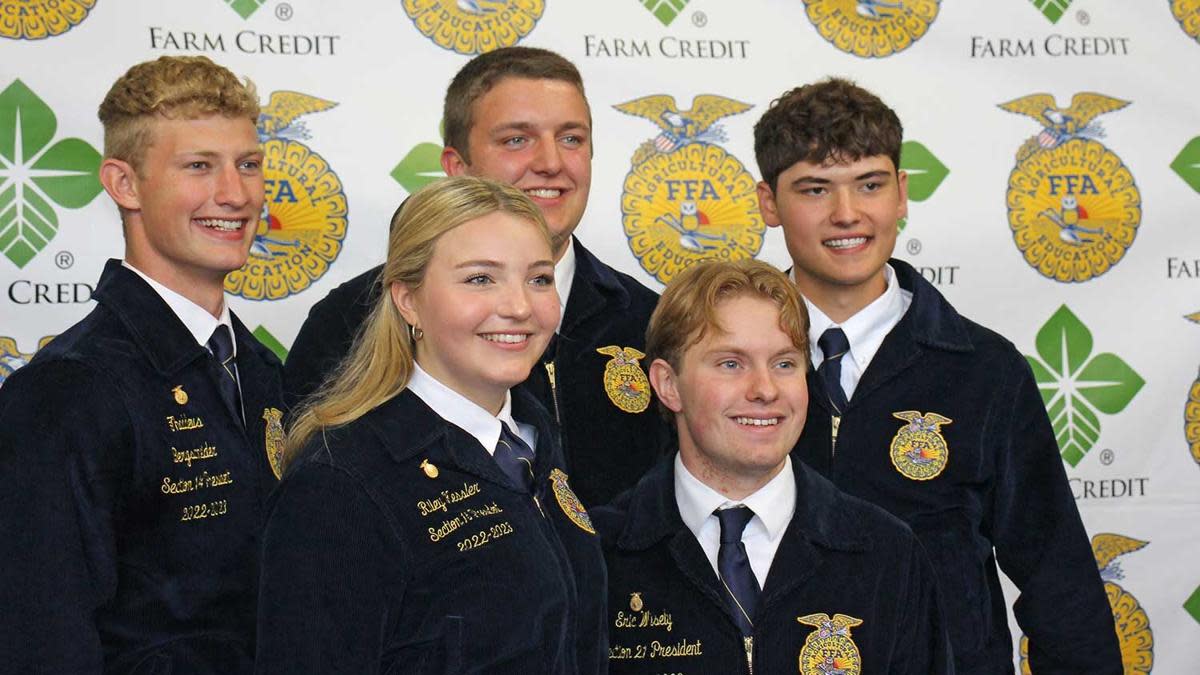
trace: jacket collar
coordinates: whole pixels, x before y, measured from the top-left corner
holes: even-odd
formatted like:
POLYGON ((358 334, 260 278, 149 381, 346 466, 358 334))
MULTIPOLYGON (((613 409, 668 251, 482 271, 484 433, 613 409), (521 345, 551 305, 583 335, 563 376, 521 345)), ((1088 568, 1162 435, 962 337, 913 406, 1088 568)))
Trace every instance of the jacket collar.
MULTIPOLYGON (((849 498, 802 462, 795 459, 792 463, 797 489, 796 508, 783 541, 799 538, 821 548, 840 551, 866 551, 873 547, 869 535, 864 534, 843 507, 849 498)), ((674 488, 674 453, 654 466, 638 484, 630 496, 625 525, 617 540, 618 548, 631 551, 645 550, 666 538, 688 530, 679 515, 674 488)), ((784 553, 784 544, 780 544, 780 553, 784 553)))
MULTIPOLYGON (((206 355, 207 351, 197 341, 162 298, 132 270, 124 268, 119 260, 111 259, 106 263, 94 295, 95 299, 118 319, 136 344, 147 356, 152 366, 160 373, 166 375, 176 373, 193 361, 206 355)), ((235 331, 242 324, 234 318, 235 331)))
POLYGON ((938 290, 909 264, 892 258, 889 262, 894 268, 900 287, 913 293, 911 306, 893 332, 900 332, 902 327, 910 334, 915 342, 931 348, 957 352, 971 352, 974 348, 963 319, 938 290))
POLYGON ((576 257, 576 268, 561 327, 561 334, 569 335, 583 322, 593 316, 602 312, 616 314, 630 306, 630 296, 614 272, 583 246, 578 237, 573 237, 573 244, 576 257))

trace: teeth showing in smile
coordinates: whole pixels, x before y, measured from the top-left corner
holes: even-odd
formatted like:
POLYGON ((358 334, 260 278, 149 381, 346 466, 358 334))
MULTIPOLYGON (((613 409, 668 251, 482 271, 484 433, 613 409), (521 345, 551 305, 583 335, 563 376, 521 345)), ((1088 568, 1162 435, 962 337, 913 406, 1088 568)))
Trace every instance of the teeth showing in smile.
POLYGON ((525 193, 533 197, 546 198, 556 198, 560 196, 562 191, 558 189, 541 188, 543 189, 531 189, 525 190, 525 193))
POLYGON ((204 219, 197 219, 196 222, 202 226, 210 229, 214 229, 224 231, 236 231, 242 228, 243 220, 204 219))
POLYGON ((779 422, 779 418, 768 418, 764 419, 760 418, 742 417, 736 417, 735 420, 738 424, 743 425, 764 427, 777 425, 779 422))
POLYGON ((516 344, 524 342, 528 339, 529 336, 525 334, 513 334, 491 333, 482 335, 483 338, 490 341, 509 344, 516 344))
POLYGON ((850 248, 864 244, 867 240, 866 237, 852 237, 854 238, 834 239, 823 242, 824 246, 837 249, 850 248))

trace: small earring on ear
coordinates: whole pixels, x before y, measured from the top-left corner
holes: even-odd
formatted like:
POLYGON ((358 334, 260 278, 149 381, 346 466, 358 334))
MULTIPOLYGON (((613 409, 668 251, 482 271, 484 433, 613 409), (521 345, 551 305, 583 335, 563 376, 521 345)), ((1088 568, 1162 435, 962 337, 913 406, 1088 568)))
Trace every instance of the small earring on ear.
POLYGON ((408 327, 408 331, 411 339, 414 344, 419 341, 424 337, 424 332, 421 328, 414 326, 410 324, 408 327))

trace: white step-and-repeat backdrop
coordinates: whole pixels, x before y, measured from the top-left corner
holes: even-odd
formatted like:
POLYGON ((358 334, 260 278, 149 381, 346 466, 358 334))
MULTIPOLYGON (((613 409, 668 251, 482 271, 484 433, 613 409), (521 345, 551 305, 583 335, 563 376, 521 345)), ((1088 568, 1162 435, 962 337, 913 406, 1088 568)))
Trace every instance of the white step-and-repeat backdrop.
POLYGON ((594 116, 596 148, 591 203, 578 235, 606 261, 657 288, 696 256, 758 257, 785 266, 787 257, 779 231, 766 229, 755 210, 752 126, 771 100, 790 87, 833 74, 851 77, 895 107, 907 129, 904 156, 913 204, 896 248, 963 312, 1007 336, 1027 355, 1038 375, 1071 481, 1110 593, 1129 673, 1195 674, 1200 656, 1200 215, 1200 0, 355 0, 0 0, 0 380, 93 306, 89 296, 105 259, 123 252, 118 215, 95 179, 102 136, 95 109, 112 81, 133 63, 166 54, 204 54, 255 81, 263 97, 268 207, 251 260, 227 285, 233 307, 267 344, 284 356, 310 306, 339 283, 382 260, 388 217, 408 193, 439 175, 441 97, 450 78, 472 54, 516 43, 552 48, 576 62, 584 76, 594 116), (716 121, 686 137, 659 137, 662 111, 718 106, 716 121), (674 230, 685 218, 723 243, 698 252, 674 230), (661 110, 621 112, 622 103, 659 94, 661 110))

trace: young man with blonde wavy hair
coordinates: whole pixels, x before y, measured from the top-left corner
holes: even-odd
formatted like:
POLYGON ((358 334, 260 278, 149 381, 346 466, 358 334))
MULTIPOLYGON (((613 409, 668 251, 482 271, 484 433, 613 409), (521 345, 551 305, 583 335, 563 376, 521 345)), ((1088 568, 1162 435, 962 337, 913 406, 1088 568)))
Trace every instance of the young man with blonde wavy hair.
POLYGON ((253 87, 204 57, 165 57, 133 67, 113 84, 99 110, 106 141, 99 179, 121 213, 125 258, 107 262, 94 295, 98 305, 88 316, 61 334, 7 381, 0 395, 0 533, 6 541, 0 559, 7 580, 0 587, 0 649, 6 671, 49 673, 110 673, 235 674, 252 672, 261 501, 276 481, 274 457, 282 450, 280 364, 230 312, 223 294, 224 275, 244 265, 264 200, 262 161, 255 125, 260 110, 253 87))

